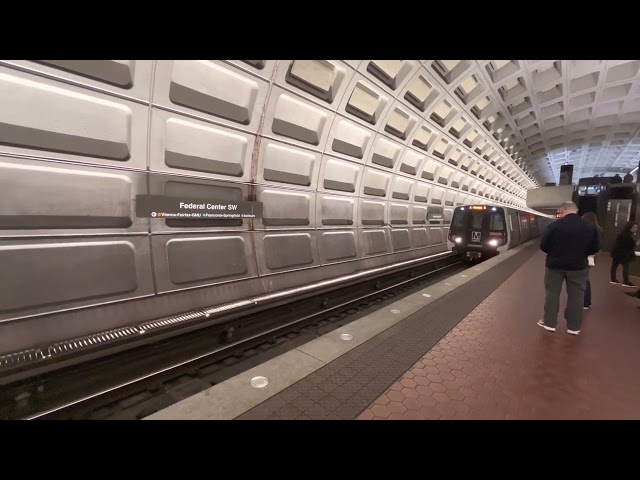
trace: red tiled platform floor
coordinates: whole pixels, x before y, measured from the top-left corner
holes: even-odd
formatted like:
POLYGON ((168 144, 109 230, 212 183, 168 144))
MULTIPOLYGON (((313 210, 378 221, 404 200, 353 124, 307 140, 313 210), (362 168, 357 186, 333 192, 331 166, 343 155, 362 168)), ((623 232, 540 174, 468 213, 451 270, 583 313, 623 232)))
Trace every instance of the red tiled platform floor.
POLYGON ((597 266, 591 271, 593 309, 584 312, 582 331, 577 337, 567 334, 563 314, 566 297, 564 290, 556 333, 547 332, 535 324, 542 316, 544 296, 544 254, 539 251, 451 331, 430 351, 360 415, 360 419, 640 419, 640 310, 636 307, 640 302, 623 294, 627 289, 609 284, 608 272, 611 263, 606 253, 599 254, 597 266))

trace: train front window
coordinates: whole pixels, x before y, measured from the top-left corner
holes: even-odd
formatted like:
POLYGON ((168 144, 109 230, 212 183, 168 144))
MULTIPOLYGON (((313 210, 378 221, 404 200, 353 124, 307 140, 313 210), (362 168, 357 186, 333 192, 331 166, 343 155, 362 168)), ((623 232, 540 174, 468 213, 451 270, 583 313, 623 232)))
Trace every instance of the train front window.
POLYGON ((475 211, 472 215, 472 223, 471 228, 477 230, 483 229, 482 228, 482 222, 484 214, 484 212, 476 213, 475 211))
POLYGON ((497 212, 493 213, 492 213, 491 217, 490 228, 491 231, 503 231, 505 230, 505 226, 504 219, 501 213, 497 212))
POLYGON ((456 229, 456 230, 459 229, 464 228, 465 222, 465 212, 462 210, 457 210, 454 214, 452 221, 452 227, 456 229))

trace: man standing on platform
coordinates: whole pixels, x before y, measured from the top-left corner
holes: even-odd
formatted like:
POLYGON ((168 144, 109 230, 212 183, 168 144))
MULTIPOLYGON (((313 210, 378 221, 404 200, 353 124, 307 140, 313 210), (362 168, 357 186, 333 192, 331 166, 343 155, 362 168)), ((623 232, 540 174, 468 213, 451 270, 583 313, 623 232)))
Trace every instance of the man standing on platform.
POLYGON ((564 202, 560 208, 561 218, 550 225, 542 237, 540 247, 543 252, 547 253, 545 277, 545 294, 544 318, 538 322, 539 326, 550 332, 554 332, 556 327, 563 281, 567 283, 567 306, 564 313, 568 333, 575 335, 579 334, 582 321, 584 295, 588 273, 588 256, 596 254, 601 249, 598 233, 594 227, 581 219, 577 214, 578 209, 574 202, 564 202))

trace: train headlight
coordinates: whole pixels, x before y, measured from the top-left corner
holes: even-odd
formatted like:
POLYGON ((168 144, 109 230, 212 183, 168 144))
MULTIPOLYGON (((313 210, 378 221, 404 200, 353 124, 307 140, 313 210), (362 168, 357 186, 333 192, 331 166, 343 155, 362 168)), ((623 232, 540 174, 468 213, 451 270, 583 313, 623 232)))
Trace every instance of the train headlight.
POLYGON ((454 239, 455 243, 459 243, 457 244, 461 243, 462 239, 459 237, 455 237, 454 239))
POLYGON ((490 240, 489 240, 488 244, 492 247, 497 247, 498 245, 498 240, 494 239, 490 240))

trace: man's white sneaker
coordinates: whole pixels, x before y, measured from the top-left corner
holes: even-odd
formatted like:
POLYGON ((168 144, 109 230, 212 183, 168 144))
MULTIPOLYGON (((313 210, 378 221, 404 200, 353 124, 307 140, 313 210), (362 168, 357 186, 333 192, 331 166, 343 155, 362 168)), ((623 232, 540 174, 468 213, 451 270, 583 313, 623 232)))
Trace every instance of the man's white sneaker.
POLYGON ((544 320, 539 320, 537 323, 537 325, 545 329, 546 330, 551 332, 555 332, 556 328, 554 327, 550 327, 544 324, 544 320))
POLYGON ((574 335, 578 335, 580 332, 580 330, 569 330, 568 328, 567 333, 574 335))

